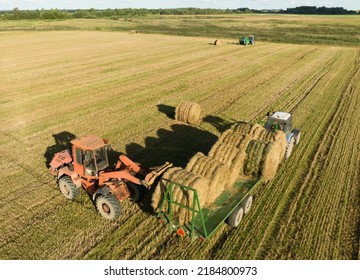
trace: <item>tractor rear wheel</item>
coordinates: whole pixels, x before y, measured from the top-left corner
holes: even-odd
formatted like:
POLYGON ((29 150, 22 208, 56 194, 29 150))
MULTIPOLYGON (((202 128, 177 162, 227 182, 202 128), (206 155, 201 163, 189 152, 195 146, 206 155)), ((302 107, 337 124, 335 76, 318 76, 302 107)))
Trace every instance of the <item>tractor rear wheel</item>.
POLYGON ((95 200, 97 209, 101 215, 105 218, 109 220, 113 220, 120 216, 121 212, 120 202, 116 197, 111 194, 107 194, 105 195, 101 195, 95 200))
POLYGON ((300 144, 299 143, 301 135, 301 131, 297 129, 294 129, 293 131, 295 135, 294 138, 294 144, 296 145, 300 144))
POLYGON ((227 222, 230 226, 234 228, 238 226, 240 223, 243 217, 244 213, 244 208, 241 206, 240 206, 234 210, 230 215, 227 220, 227 222))
POLYGON ((58 184, 61 192, 67 199, 74 200, 79 194, 79 190, 72 181, 70 177, 66 176, 59 178, 59 180, 58 184))
POLYGON ((292 137, 286 148, 285 155, 285 159, 288 159, 290 156, 291 155, 294 144, 294 137, 292 137))
POLYGON ((138 202, 140 198, 140 191, 138 186, 134 184, 128 182, 127 184, 128 190, 129 188, 130 195, 129 200, 133 202, 138 202))
POLYGON ((243 201, 241 204, 243 206, 244 210, 244 214, 246 214, 250 211, 252 204, 253 200, 253 196, 252 195, 248 195, 243 201))

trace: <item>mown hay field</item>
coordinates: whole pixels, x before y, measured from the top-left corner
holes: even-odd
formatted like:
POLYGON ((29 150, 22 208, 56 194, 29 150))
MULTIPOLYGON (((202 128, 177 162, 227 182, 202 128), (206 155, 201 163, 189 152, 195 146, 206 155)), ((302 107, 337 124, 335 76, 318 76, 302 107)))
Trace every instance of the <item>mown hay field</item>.
POLYGON ((1 21, 0 31, 19 30, 87 30, 118 31, 134 33, 144 33, 199 37, 210 36, 214 38, 212 42, 216 39, 226 38, 231 39, 254 34, 257 41, 268 42, 323 45, 352 46, 358 46, 360 42, 359 30, 360 26, 360 17, 356 15, 310 15, 278 14, 254 14, 245 13, 241 14, 203 15, 155 15, 149 14, 142 16, 115 17, 104 19, 31 20, 1 21))
POLYGON ((196 38, 108 32, 66 31, 36 32, 1 32, 0 50, 0 165, 2 181, 0 192, 0 259, 359 259, 360 215, 360 152, 360 49, 337 46, 310 46, 268 43, 259 43, 255 46, 242 47, 229 40, 222 40, 222 46, 213 46, 213 38, 196 38), (122 203, 123 214, 112 223, 100 216, 84 191, 77 201, 68 201, 60 193, 46 167, 53 153, 63 146, 63 138, 94 134, 109 139, 113 151, 126 153, 134 160, 150 166, 169 161, 183 168, 194 154, 201 152, 207 154, 221 133, 228 129, 236 121, 253 121, 273 109, 292 112, 294 125, 302 130, 301 140, 289 160, 281 164, 274 179, 255 191, 253 208, 237 229, 231 229, 225 224, 207 241, 194 241, 169 233, 148 206, 150 202, 144 197, 140 204, 122 203), (184 99, 200 103, 204 117, 201 126, 187 125, 174 120, 175 107, 184 99))

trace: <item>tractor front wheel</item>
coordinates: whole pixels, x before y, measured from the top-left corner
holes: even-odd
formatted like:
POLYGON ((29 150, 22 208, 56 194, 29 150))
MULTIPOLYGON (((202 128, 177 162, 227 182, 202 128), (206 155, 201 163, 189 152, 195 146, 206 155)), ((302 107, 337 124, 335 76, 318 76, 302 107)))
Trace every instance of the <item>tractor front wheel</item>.
POLYGON ((100 214, 105 218, 109 220, 113 220, 119 217, 121 213, 120 201, 114 196, 111 194, 105 194, 107 195, 102 195, 97 198, 96 201, 96 207, 100 214))
POLYGON ((136 185, 131 183, 127 183, 127 187, 128 187, 130 194, 130 198, 129 196, 130 201, 134 202, 138 202, 140 198, 140 193, 139 186, 136 185))
POLYGON ((67 199, 74 200, 79 194, 79 190, 75 185, 69 176, 65 176, 61 178, 60 177, 58 184, 61 192, 67 199))

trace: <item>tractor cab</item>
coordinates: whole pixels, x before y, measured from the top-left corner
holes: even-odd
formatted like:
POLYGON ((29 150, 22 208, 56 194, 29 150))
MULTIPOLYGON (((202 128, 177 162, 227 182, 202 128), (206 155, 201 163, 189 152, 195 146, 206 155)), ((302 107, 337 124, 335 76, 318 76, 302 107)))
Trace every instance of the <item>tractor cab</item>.
POLYGON ((281 130, 287 135, 292 132, 292 118, 291 114, 283 112, 276 112, 269 116, 267 121, 264 127, 268 130, 276 132, 277 130, 281 130))
POLYGON ((107 141, 99 137, 93 136, 87 136, 79 139, 75 139, 71 141, 72 146, 72 150, 74 171, 82 177, 96 177, 99 173, 101 171, 105 170, 109 165, 107 151, 107 141))

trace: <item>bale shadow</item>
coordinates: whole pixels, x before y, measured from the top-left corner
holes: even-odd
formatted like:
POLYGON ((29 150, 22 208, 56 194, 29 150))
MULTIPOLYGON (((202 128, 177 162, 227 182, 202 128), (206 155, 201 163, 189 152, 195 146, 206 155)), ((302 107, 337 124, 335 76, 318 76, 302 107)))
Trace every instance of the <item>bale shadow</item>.
POLYGON ((164 113, 167 117, 171 119, 175 119, 175 107, 162 104, 158 104, 157 107, 158 107, 158 111, 164 113))
POLYGON ((230 122, 221 118, 217 116, 208 115, 203 118, 203 121, 209 123, 213 126, 221 133, 230 128, 235 122, 230 122))
MULTIPOLYGON (((167 162, 173 163, 173 166, 185 167, 189 160, 195 153, 200 152, 207 154, 213 145, 217 140, 217 136, 209 132, 196 127, 183 124, 173 124, 170 130, 166 129, 159 129, 157 132, 157 137, 146 137, 144 146, 134 143, 126 144, 126 154, 135 161, 139 162, 148 167, 161 165, 167 162)), ((138 204, 143 211, 150 213, 154 212, 151 206, 151 200, 155 187, 155 183, 151 189, 141 188, 142 196, 138 204)))
POLYGON ((66 131, 65 131, 60 132, 55 134, 52 134, 53 138, 54 138, 55 144, 47 147, 45 152, 44 155, 46 167, 48 168, 50 167, 50 163, 56 152, 57 153, 67 149, 70 149, 71 147, 70 141, 74 139, 76 139, 76 135, 70 132, 66 131))

